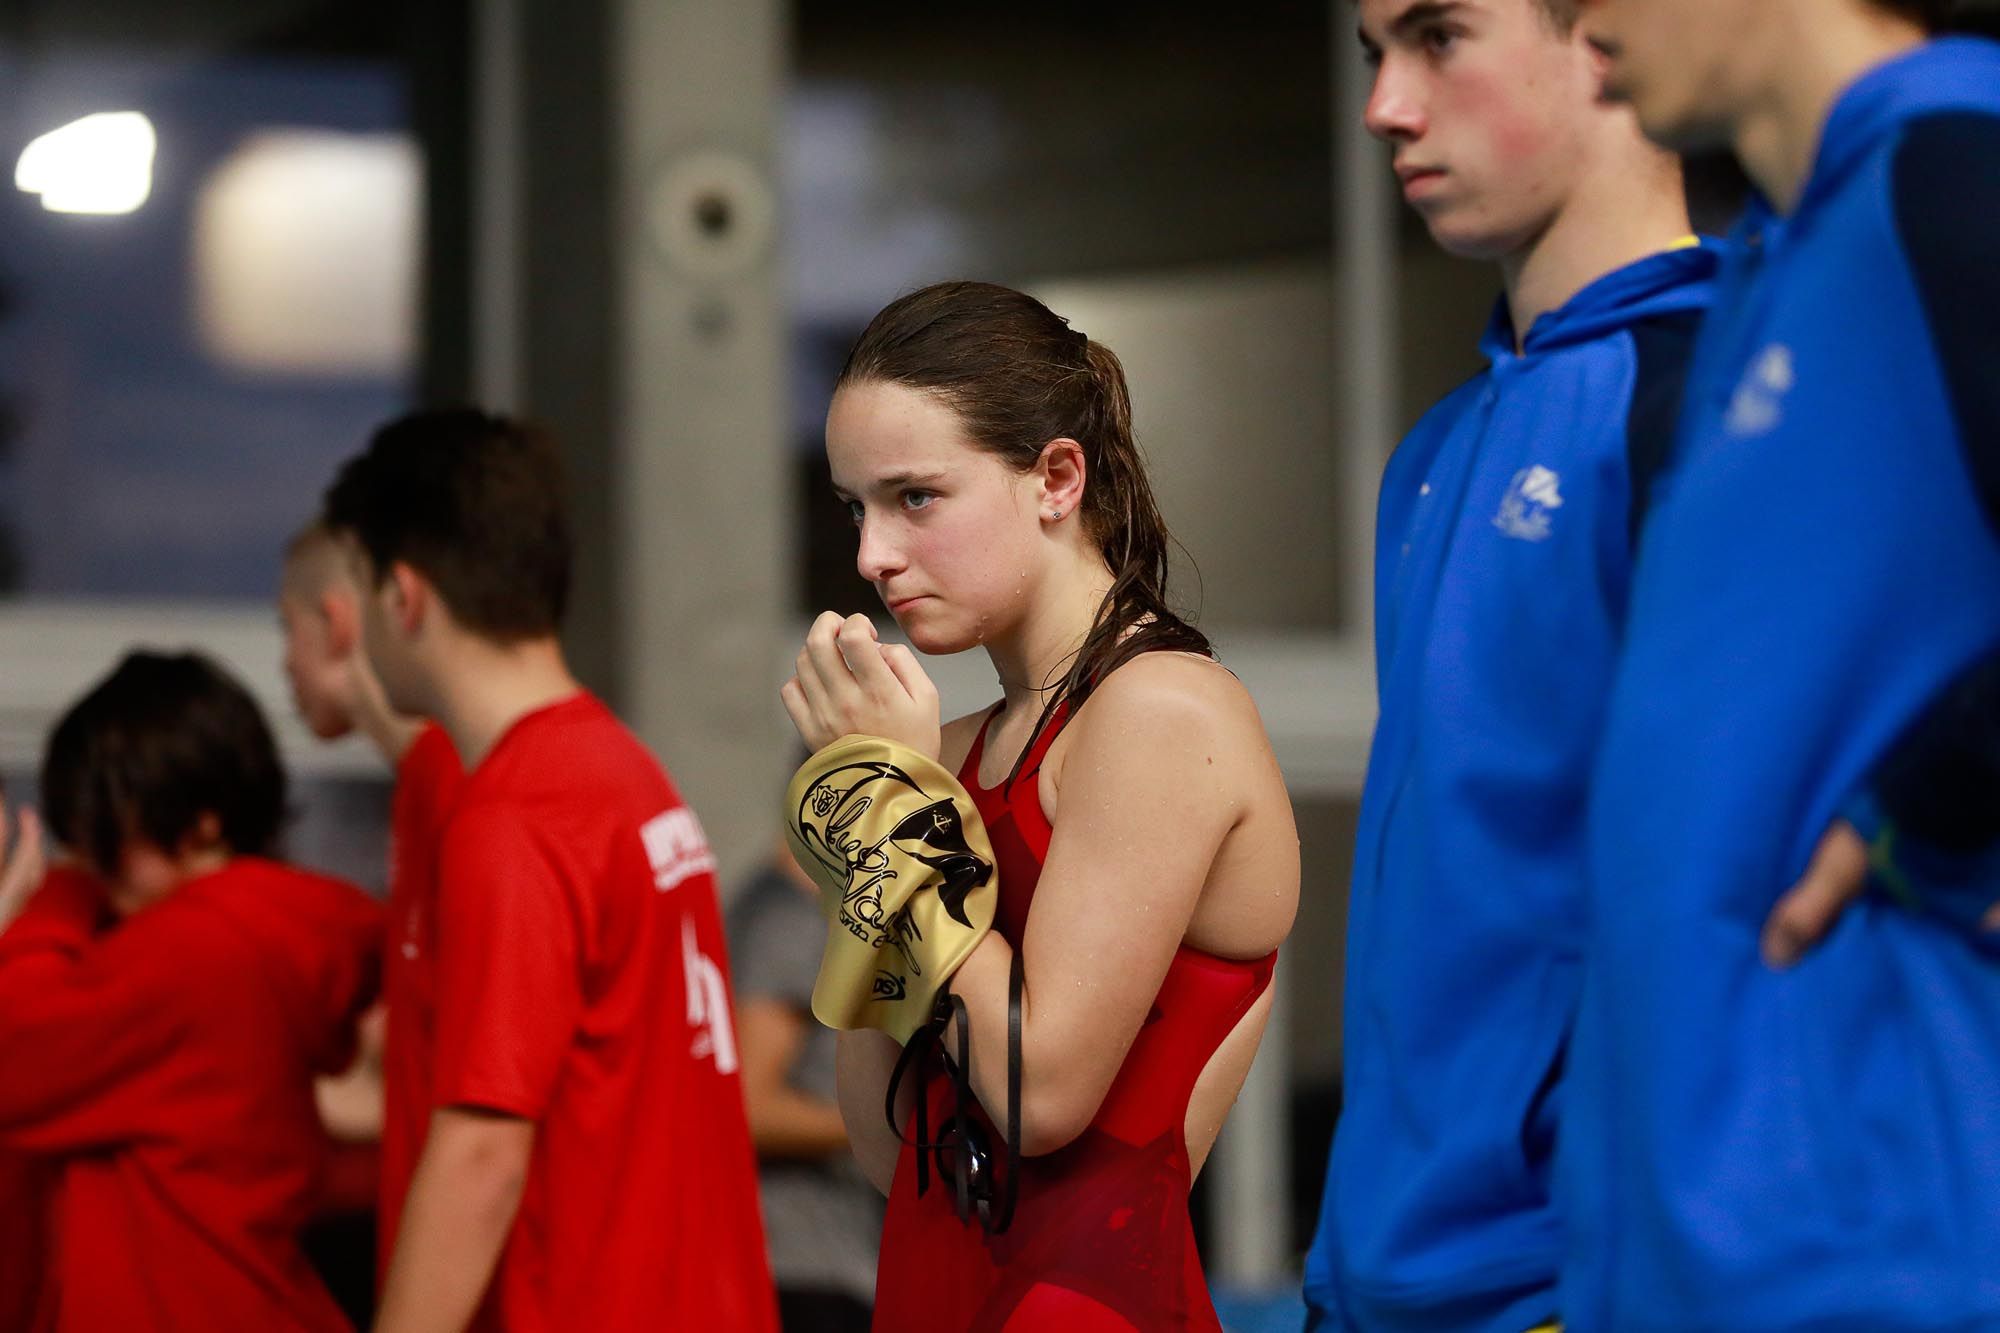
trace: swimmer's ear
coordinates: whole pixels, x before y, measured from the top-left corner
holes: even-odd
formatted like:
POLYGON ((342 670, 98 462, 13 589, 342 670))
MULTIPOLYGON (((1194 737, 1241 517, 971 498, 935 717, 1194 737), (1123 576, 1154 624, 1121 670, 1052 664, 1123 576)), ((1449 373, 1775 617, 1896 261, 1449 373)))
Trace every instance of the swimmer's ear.
POLYGON ((1039 485, 1038 506, 1045 516, 1055 521, 1081 510, 1087 481, 1087 466, 1082 446, 1074 439, 1063 437, 1048 441, 1035 464, 1034 475, 1039 485))

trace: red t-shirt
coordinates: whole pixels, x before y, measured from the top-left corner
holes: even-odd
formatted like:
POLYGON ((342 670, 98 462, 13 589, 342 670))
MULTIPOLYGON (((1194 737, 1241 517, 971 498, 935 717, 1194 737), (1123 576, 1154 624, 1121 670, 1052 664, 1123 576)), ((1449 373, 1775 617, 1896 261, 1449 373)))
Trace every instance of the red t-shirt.
POLYGON ((60 1174, 60 1160, 0 1148, 0 1333, 21 1333, 33 1329, 48 1260, 50 1218, 60 1174))
POLYGON ((357 888, 316 875, 247 856, 121 921, 104 921, 96 886, 71 871, 55 873, 0 939, 0 1145, 57 1163, 60 1175, 48 1236, 50 1260, 36 1327, 61 1330, 176 1329, 342 1330, 348 1326, 297 1245, 297 1231, 317 1208, 329 1146, 316 1109, 313 1078, 342 1069, 352 1058, 355 1020, 377 992, 381 909, 357 888))
POLYGON ((597 699, 582 693, 522 718, 465 779, 444 835, 435 919, 436 1043, 433 1096, 438 1106, 477 1106, 533 1120, 537 1130, 522 1203, 474 1328, 532 1333, 560 1329, 776 1331, 776 1314, 759 1213, 755 1164, 743 1106, 712 857, 699 825, 657 762, 597 699))
POLYGON ((436 724, 427 724, 405 753, 398 767, 391 819, 390 877, 383 991, 386 1008, 383 1060, 384 1104, 378 1209, 378 1277, 386 1275, 409 1186, 424 1142, 433 1105, 431 1078, 435 1052, 434 925, 438 856, 444 827, 464 774, 449 736, 436 724))

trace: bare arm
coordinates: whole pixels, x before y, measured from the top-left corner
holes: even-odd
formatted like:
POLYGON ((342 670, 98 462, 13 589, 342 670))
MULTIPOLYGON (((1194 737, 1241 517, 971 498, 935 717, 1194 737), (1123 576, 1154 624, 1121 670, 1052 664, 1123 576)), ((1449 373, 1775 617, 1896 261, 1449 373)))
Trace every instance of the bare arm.
POLYGON ((737 1034, 744 1094, 753 1144, 760 1157, 821 1159, 846 1150, 848 1140, 838 1105, 796 1088, 789 1077, 808 1038, 811 1018, 786 1002, 764 994, 745 998, 737 1008, 737 1034))
POLYGON ((492 1278, 522 1197, 535 1130, 533 1121, 466 1108, 445 1108, 435 1111, 410 1189, 376 1324, 377 1333, 456 1333, 470 1322, 492 1278))
MULTIPOLYGON (((1108 679, 1077 718, 1062 782, 1059 816, 1023 939, 1021 1148, 1030 1156, 1053 1152, 1073 1140, 1095 1115, 1142 1024, 1189 925, 1222 840, 1241 817, 1264 742, 1239 686, 1207 664, 1160 656, 1130 663, 1108 679)), ((970 1020, 971 1079, 982 1106, 1005 1129, 1010 946, 996 933, 987 936, 953 978, 970 1020)))
MULTIPOLYGON (((1021 1146, 1030 1155, 1052 1152, 1075 1138, 1095 1115, 1146 1015, 1196 911, 1219 851, 1258 797, 1269 800, 1276 766, 1247 692, 1211 662, 1180 655, 1146 654, 1105 679, 1071 724, 1061 786, 1061 809, 1023 938, 1021 1146)), ((876 640, 865 618, 827 615, 816 621, 783 700, 808 745, 855 733, 888 737, 927 754, 941 754, 936 691, 909 650, 894 644, 869 653, 876 640)), ((951 980, 968 1010, 971 1080, 983 1108, 998 1121, 1006 1117, 1011 946, 997 932, 984 937, 951 980)), ((887 1075, 877 1056, 858 1068, 841 1101, 864 1162, 875 1155, 860 1144, 863 1080, 879 1091, 887 1075)), ((1295 905, 1295 874, 1253 909, 1270 920, 1269 946, 1281 939, 1295 905)))
POLYGON ((42 826, 33 809, 22 809, 11 823, 5 798, 0 798, 0 852, 6 853, 0 861, 0 932, 20 915, 43 880, 46 864, 42 826))
POLYGON ((321 1119, 332 1139, 342 1143, 379 1143, 382 1133, 384 1096, 382 1059, 386 1011, 380 1000, 365 1012, 359 1021, 356 1057, 345 1072, 316 1079, 315 1092, 321 1119))
MULTIPOLYGON (((897 1133, 888 1125, 885 1114, 886 1088, 902 1047, 886 1034, 872 1029, 839 1032, 837 1049, 838 1093, 840 1110, 854 1154, 864 1173, 884 1196, 889 1195, 902 1145, 897 1133)), ((898 1093, 897 1126, 906 1128, 914 1108, 914 1078, 898 1093)))

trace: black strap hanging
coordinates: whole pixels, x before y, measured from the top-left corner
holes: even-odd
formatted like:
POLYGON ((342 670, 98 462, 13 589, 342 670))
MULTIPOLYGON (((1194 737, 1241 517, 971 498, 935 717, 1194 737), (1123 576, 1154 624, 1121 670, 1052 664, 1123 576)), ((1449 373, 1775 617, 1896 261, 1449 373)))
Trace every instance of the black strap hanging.
POLYGON ((1023 967, 1019 951, 1014 952, 1010 969, 1008 1010, 1005 1162, 994 1163, 967 1108, 977 1100, 970 1083, 969 1021, 963 999, 946 988, 939 993, 929 1020, 909 1038, 892 1071, 885 1095, 885 1116, 898 1139, 916 1148, 916 1189, 920 1198, 929 1188, 932 1153, 940 1153, 951 1147, 954 1208, 962 1222, 976 1219, 989 1236, 1007 1231, 1015 1214, 1019 1188, 1016 1172, 1020 1160, 1023 967), (933 1058, 941 1063, 952 1084, 953 1104, 949 1124, 950 1138, 932 1139, 929 1118, 928 1076, 933 1058), (904 1079, 914 1069, 920 1078, 915 1107, 914 1140, 906 1139, 896 1116, 897 1096, 904 1079), (944 1051, 944 1033, 957 1020, 955 1060, 944 1051), (1002 1177, 995 1201, 994 1176, 1002 1177))

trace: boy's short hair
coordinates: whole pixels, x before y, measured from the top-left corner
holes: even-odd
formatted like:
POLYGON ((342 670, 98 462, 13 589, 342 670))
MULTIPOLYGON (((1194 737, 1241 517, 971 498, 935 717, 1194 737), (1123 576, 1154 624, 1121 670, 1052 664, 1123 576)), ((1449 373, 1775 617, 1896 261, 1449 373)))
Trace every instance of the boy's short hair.
POLYGON ((1580 0, 1535 0, 1551 22, 1560 32, 1567 33, 1573 30, 1580 17, 1580 0))
POLYGON ((365 452, 346 462, 325 498, 325 521, 333 530, 352 533, 368 557, 378 583, 398 560, 422 573, 436 587, 456 622, 500 644, 546 636, 558 631, 567 603, 572 554, 559 455, 553 438, 544 430, 470 408, 416 412, 381 427, 365 452))
POLYGON ((1580 17, 1581 0, 1531 0, 1557 32, 1566 35, 1573 31, 1580 17))
POLYGON ((321 517, 315 517, 292 536, 283 550, 282 591, 303 598, 314 599, 332 583, 347 581, 346 564, 339 536, 321 517))
POLYGON ((130 653, 62 717, 49 738, 40 778, 43 812, 54 835, 105 873, 117 873, 127 843, 140 838, 168 852, 175 851, 206 813, 220 821, 222 839, 236 855, 268 855, 275 847, 285 814, 286 778, 270 731, 256 701, 233 677, 199 653, 166 654, 143 651, 130 653))
POLYGON ((1960 8, 1959 0, 1875 0, 1881 6, 1902 14, 1933 32, 1941 31, 1949 26, 1960 8))

